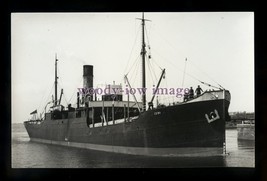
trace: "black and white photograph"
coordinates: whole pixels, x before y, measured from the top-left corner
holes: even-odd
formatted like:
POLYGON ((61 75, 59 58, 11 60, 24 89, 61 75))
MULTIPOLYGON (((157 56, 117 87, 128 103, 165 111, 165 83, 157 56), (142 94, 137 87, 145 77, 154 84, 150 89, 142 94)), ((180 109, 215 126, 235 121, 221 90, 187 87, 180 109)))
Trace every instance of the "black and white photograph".
POLYGON ((231 12, 73 12, 11 12, 11 161, 11 168, 219 168, 255 168, 255 120, 254 63, 254 12, 231 12))

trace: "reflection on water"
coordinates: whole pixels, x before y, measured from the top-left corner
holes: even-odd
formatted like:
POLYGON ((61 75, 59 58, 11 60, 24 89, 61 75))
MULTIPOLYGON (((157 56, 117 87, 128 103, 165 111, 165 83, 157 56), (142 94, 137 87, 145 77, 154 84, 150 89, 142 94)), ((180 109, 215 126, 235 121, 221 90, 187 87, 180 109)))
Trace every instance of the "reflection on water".
POLYGON ((227 167, 254 167, 255 165, 255 141, 247 140, 238 140, 237 137, 237 131, 236 129, 232 129, 230 130, 226 130, 226 143, 227 149, 226 147, 227 153, 230 155, 226 156, 225 157, 225 162, 227 167))
POLYGON ((238 149, 243 150, 247 150, 245 149, 249 150, 254 151, 255 143, 255 141, 253 140, 238 140, 238 149))
POLYGON ((22 124, 14 126, 12 124, 12 168, 125 168, 123 167, 132 168, 160 168, 164 167, 171 168, 179 168, 184 167, 188 168, 205 167, 254 167, 255 151, 254 141, 237 140, 237 130, 234 129, 226 131, 226 149, 228 154, 224 156, 204 157, 159 157, 139 156, 119 154, 75 148, 31 142, 25 129, 22 124))

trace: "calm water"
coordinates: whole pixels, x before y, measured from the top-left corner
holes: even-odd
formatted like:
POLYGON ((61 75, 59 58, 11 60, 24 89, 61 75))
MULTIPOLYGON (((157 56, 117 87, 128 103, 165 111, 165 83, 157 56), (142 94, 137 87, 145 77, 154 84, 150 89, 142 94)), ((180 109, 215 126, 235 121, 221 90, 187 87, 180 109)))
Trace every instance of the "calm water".
POLYGON ((226 143, 228 155, 211 157, 160 157, 138 156, 120 154, 89 150, 76 148, 72 148, 60 146, 31 142, 25 129, 23 124, 12 124, 12 146, 11 150, 12 154, 12 168, 126 168, 160 168, 164 167, 171 168, 179 168, 183 167, 187 168, 204 167, 254 167, 255 163, 255 150, 254 141, 237 141, 237 130, 235 129, 226 130, 226 143))

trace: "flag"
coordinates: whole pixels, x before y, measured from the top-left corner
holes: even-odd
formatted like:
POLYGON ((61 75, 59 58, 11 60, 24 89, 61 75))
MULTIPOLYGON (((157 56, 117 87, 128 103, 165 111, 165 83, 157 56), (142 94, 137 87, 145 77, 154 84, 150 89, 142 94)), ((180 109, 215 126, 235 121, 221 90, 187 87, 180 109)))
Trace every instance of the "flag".
POLYGON ((37 113, 37 109, 31 113, 30 114, 30 115, 35 114, 37 113))

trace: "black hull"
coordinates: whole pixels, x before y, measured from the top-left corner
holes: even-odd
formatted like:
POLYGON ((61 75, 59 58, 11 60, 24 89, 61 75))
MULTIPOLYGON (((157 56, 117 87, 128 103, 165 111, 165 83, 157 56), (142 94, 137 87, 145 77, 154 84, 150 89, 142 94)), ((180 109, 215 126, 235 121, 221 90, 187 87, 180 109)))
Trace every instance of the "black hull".
POLYGON ((142 114, 135 120, 131 122, 125 122, 118 124, 91 128, 87 126, 86 118, 80 118, 53 120, 46 120, 39 124, 24 124, 27 130, 31 140, 55 144, 93 149, 106 151, 110 151, 133 154, 145 154, 149 155, 155 150, 164 150, 163 155, 176 153, 179 154, 179 148, 184 149, 195 149, 194 152, 198 149, 205 153, 205 148, 213 149, 217 149, 216 154, 223 154, 223 149, 225 141, 225 121, 228 114, 229 101, 222 99, 218 100, 212 100, 181 104, 147 111, 142 114), (219 118, 210 123, 205 115, 217 110, 219 118), (144 151, 138 151, 140 149, 144 151))

